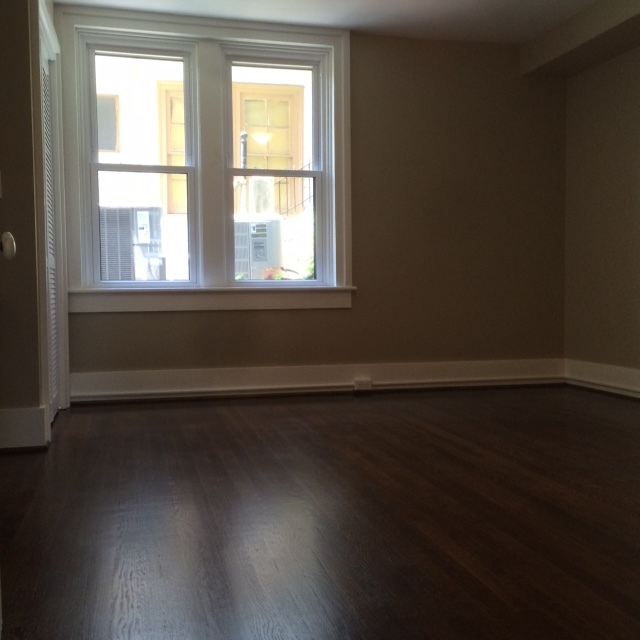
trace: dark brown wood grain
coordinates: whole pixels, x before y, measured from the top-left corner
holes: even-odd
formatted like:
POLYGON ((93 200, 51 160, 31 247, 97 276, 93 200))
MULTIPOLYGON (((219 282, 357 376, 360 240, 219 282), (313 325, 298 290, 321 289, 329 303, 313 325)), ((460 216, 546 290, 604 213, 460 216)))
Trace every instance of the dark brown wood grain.
POLYGON ((375 394, 361 397, 343 396, 217 400, 76 406, 58 416, 50 451, 0 455, 0 555, 4 624, 2 640, 341 639, 633 639, 640 638, 640 405, 639 401, 562 386, 375 394))

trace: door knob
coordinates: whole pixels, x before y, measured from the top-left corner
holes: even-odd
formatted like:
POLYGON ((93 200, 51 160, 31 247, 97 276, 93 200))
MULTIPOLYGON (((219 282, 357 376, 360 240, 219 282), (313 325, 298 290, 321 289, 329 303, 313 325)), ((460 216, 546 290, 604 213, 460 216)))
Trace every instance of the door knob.
POLYGON ((16 245, 15 240, 13 236, 10 232, 4 232, 0 237, 0 249, 4 257, 8 260, 14 259, 16 252, 16 245))

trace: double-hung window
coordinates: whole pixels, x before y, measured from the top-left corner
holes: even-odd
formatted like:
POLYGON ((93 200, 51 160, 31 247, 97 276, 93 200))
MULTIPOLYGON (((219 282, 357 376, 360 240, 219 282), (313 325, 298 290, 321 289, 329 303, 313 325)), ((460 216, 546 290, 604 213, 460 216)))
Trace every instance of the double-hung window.
POLYGON ((87 50, 90 82, 89 110, 90 176, 88 192, 92 214, 89 275, 94 284, 145 285, 172 282, 191 282, 195 279, 190 263, 189 237, 194 235, 193 210, 189 195, 194 191, 195 175, 189 122, 185 115, 185 88, 188 84, 190 59, 187 55, 166 50, 141 49, 123 44, 119 46, 89 46, 87 50))
POLYGON ((250 26, 234 23, 62 7, 58 11, 65 90, 65 162, 71 311, 312 307, 349 306, 351 293, 349 243, 348 35, 342 32, 250 26))

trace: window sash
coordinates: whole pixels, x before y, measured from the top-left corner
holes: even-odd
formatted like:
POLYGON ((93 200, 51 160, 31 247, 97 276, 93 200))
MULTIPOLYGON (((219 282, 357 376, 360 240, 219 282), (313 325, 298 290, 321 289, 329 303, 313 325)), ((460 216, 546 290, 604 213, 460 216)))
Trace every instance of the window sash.
POLYGON ((233 178, 240 176, 290 177, 312 178, 314 183, 315 229, 315 278, 310 281, 299 280, 289 281, 235 281, 233 224, 229 224, 226 231, 227 245, 230 249, 226 264, 228 286, 237 288, 254 287, 331 287, 340 284, 343 277, 338 273, 336 252, 335 183, 333 179, 334 134, 333 74, 330 68, 331 56, 325 51, 315 51, 301 47, 249 43, 224 47, 226 61, 225 132, 227 171, 225 186, 227 190, 227 211, 233 216, 234 197, 233 178), (310 70, 312 74, 311 87, 311 124, 310 141, 312 152, 311 163, 309 169, 244 169, 235 165, 234 158, 233 86, 232 71, 234 66, 310 70))
POLYGON ((93 282, 100 288, 169 288, 193 286, 197 284, 197 273, 193 260, 195 239, 198 232, 194 213, 195 167, 159 165, 136 165, 122 164, 92 163, 90 168, 92 201, 91 216, 92 242, 92 268, 93 282), (101 253, 102 239, 100 233, 100 210, 99 177, 101 172, 128 174, 132 173, 169 175, 174 174, 185 174, 187 178, 187 192, 188 196, 187 211, 187 229, 188 237, 189 275, 188 279, 172 280, 117 280, 111 281, 102 279, 102 257, 101 253))
POLYGON ((234 287, 277 286, 326 286, 327 275, 322 248, 327 244, 321 215, 323 174, 319 171, 291 170, 246 170, 233 168, 228 170, 227 185, 232 194, 233 202, 232 216, 233 240, 230 245, 230 258, 227 262, 227 270, 234 278, 234 287), (272 178, 271 207, 270 212, 253 211, 245 199, 252 200, 250 178, 272 178), (275 233, 277 240, 264 240, 269 256, 256 256, 254 244, 262 240, 251 231, 250 238, 242 234, 236 235, 237 225, 243 223, 249 227, 265 225, 265 238, 275 233), (278 179, 287 179, 286 202, 289 208, 282 212, 278 199, 278 179), (239 177, 249 179, 246 184, 237 191, 236 181, 239 177), (292 204, 289 199, 297 193, 304 196, 292 204), (239 273, 250 273, 251 277, 238 279, 239 273), (296 240, 292 241, 291 229, 296 231, 296 240), (242 239, 241 245, 235 246, 238 239, 242 239), (272 274, 265 278, 265 273, 272 274), (305 187, 307 179, 310 184, 305 187))
POLYGON ((193 126, 197 119, 192 119, 191 115, 194 109, 192 90, 193 69, 191 61, 192 55, 187 42, 179 43, 178 49, 174 42, 160 40, 151 42, 149 47, 140 46, 137 37, 123 34, 110 38, 104 38, 104 44, 89 41, 86 45, 87 53, 87 66, 84 72, 80 68, 80 74, 85 75, 90 87, 88 119, 90 148, 90 162, 94 163, 98 161, 100 151, 98 137, 97 99, 98 100, 95 57, 101 55, 119 57, 172 61, 180 61, 183 66, 183 76, 182 80, 184 101, 185 119, 185 165, 194 166, 194 137, 197 133, 193 126))

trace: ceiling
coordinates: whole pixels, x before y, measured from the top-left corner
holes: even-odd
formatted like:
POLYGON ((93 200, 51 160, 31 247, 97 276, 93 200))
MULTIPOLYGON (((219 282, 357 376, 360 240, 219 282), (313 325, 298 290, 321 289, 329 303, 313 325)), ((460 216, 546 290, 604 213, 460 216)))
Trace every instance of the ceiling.
POLYGON ((68 0, 74 4, 143 10, 222 18, 347 28, 387 34, 436 39, 451 39, 473 41, 521 43, 536 38, 590 6, 595 4, 597 0, 68 0))

